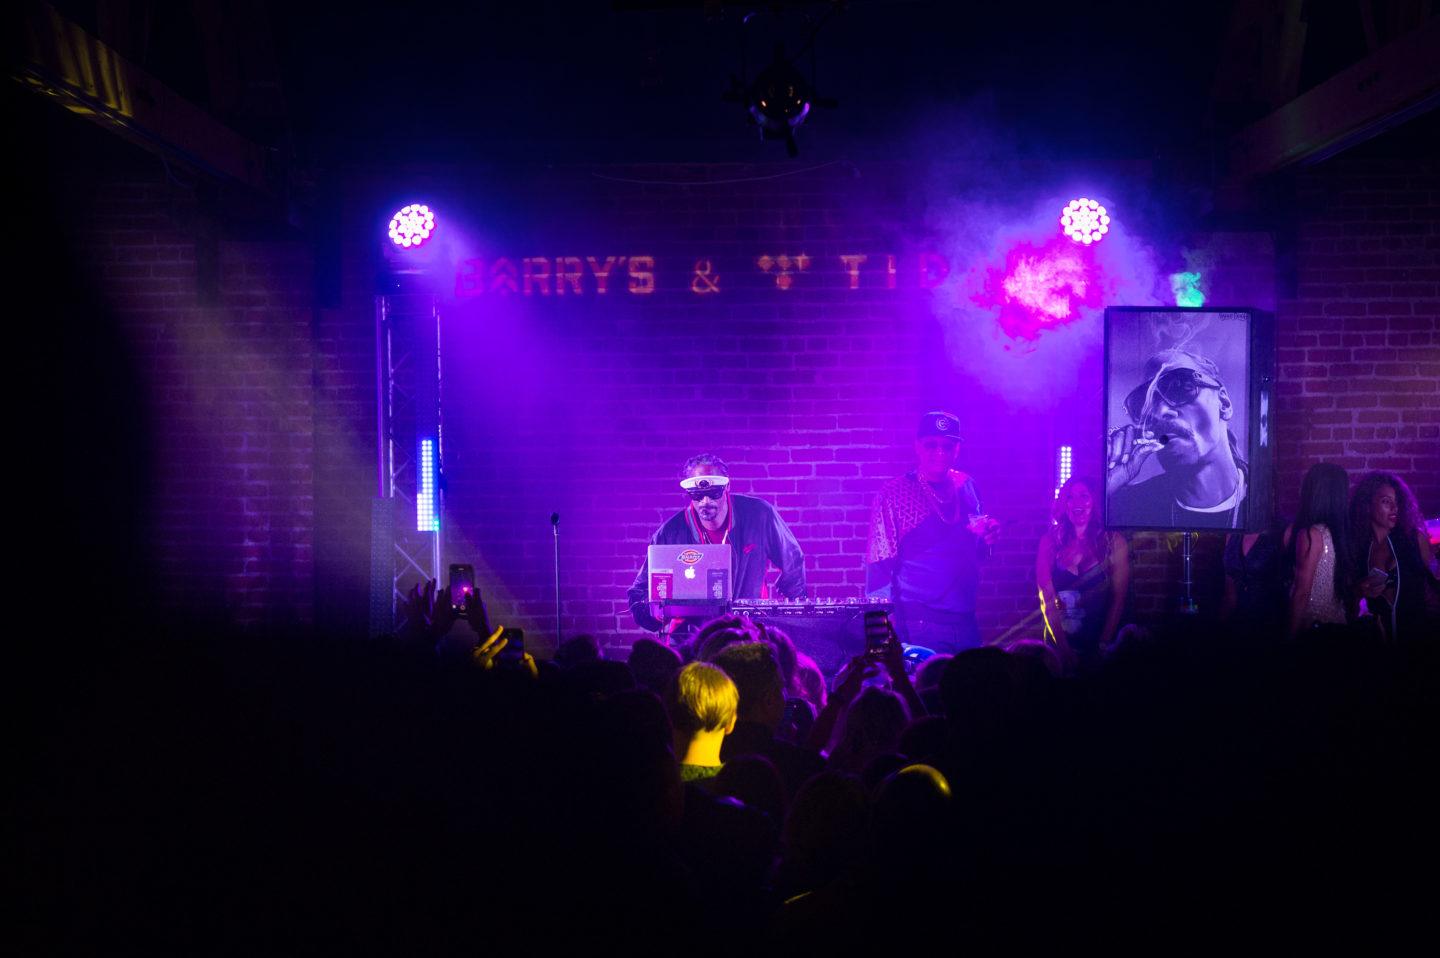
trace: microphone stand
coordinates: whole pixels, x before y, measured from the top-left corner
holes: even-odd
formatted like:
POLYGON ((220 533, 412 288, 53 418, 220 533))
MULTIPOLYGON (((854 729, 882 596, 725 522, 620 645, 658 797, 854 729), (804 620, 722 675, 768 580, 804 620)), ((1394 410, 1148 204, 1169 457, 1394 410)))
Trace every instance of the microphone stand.
POLYGON ((559 512, 551 512, 550 521, 552 525, 554 548, 555 611, 556 627, 556 650, 558 651, 561 641, 561 607, 560 584, 559 533, 559 512))
POLYGON ((1200 611, 1193 595, 1193 547, 1195 532, 1186 531, 1182 535, 1182 593, 1179 612, 1183 615, 1195 615, 1200 611))

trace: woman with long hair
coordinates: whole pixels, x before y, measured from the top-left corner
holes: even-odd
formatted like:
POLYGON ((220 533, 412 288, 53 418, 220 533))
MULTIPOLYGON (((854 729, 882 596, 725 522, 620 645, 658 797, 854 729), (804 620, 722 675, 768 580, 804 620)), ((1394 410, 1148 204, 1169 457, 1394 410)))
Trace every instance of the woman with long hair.
POLYGON ((1372 472, 1362 478, 1351 497, 1349 511, 1350 544, 1348 569, 1369 612, 1374 613, 1386 638, 1391 641, 1412 641, 1433 632, 1440 589, 1433 571, 1434 558, 1416 499, 1402 478, 1389 472, 1372 472))
POLYGON ((1292 638, 1317 625, 1344 624, 1347 620, 1347 604, 1350 588, 1349 566, 1345 558, 1349 554, 1346 515, 1349 480, 1344 468, 1330 463, 1317 463, 1308 470, 1303 480, 1299 510, 1285 541, 1287 567, 1290 571, 1291 587, 1287 634, 1292 638))
POLYGON ((1076 475, 1065 482, 1052 508, 1052 527, 1041 537, 1036 558, 1036 578, 1047 640, 1053 642, 1065 657, 1078 657, 1082 665, 1092 664, 1115 639, 1128 589, 1130 572, 1127 541, 1121 533, 1104 531, 1096 508, 1099 501, 1098 484, 1076 475))

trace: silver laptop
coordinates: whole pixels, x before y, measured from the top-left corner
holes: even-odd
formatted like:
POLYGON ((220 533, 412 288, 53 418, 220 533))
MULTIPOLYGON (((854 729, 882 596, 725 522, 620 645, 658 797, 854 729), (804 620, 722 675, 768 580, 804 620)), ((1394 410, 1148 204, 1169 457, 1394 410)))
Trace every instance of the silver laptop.
POLYGON ((728 603, 732 597, 731 546, 727 544, 687 545, 653 545, 648 548, 649 596, 651 603, 660 605, 711 604, 728 603))

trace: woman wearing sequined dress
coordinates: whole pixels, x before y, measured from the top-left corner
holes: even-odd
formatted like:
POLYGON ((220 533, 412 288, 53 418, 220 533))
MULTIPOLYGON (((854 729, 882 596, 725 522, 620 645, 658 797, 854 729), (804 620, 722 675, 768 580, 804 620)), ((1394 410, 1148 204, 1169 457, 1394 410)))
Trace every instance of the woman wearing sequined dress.
POLYGON ((1311 467, 1303 480, 1299 510, 1286 542, 1292 581, 1287 634, 1293 639, 1312 628, 1323 625, 1344 625, 1347 621, 1347 599, 1350 594, 1349 564, 1343 558, 1349 555, 1347 521, 1348 475, 1339 465, 1320 463, 1311 467))

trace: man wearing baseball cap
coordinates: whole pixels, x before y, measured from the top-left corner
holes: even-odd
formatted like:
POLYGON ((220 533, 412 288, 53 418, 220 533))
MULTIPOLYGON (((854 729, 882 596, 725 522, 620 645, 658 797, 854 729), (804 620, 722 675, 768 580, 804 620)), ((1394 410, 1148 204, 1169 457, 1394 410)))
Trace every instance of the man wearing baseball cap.
MULTIPOLYGON (((802 553, 795 537, 773 505, 759 498, 733 493, 727 465, 718 457, 708 453, 692 457, 683 464, 678 487, 690 503, 665 522, 651 538, 650 545, 731 544, 733 599, 761 599, 766 572, 771 563, 782 571, 775 588, 784 598, 803 598, 807 595, 802 553)), ((637 625, 649 631, 659 631, 663 624, 651 614, 649 595, 649 561, 643 563, 627 595, 630 611, 637 625)))
POLYGON ((961 443, 958 418, 951 412, 934 411, 923 414, 917 426, 915 444, 918 468, 885 484, 877 494, 872 511, 867 573, 867 592, 876 598, 890 598, 896 605, 897 629, 904 641, 950 653, 981 645, 975 614, 980 561, 987 557, 999 534, 999 522, 984 514, 973 478, 954 468, 961 443))
POLYGON ((1248 472, 1235 435, 1229 427, 1236 410, 1214 361, 1184 350, 1170 349, 1156 354, 1147 361, 1140 383, 1128 393, 1122 405, 1131 422, 1110 432, 1107 453, 1107 525, 1156 528, 1242 528, 1248 472), (1143 479, 1145 464, 1153 458, 1162 471, 1143 479))

